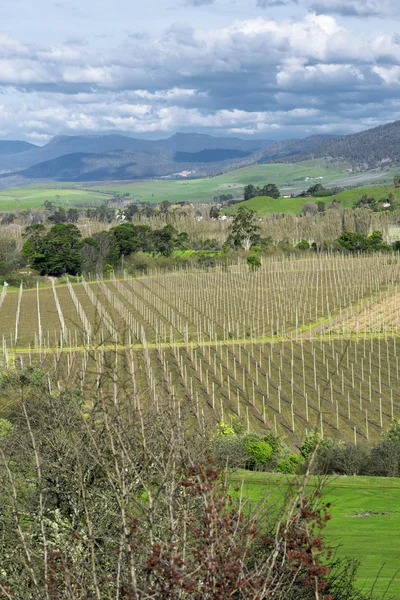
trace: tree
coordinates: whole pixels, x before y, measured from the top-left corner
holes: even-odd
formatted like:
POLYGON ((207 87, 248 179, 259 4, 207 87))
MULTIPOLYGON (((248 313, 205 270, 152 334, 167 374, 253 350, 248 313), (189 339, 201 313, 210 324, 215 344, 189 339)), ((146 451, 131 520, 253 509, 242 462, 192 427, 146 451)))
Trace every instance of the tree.
POLYGON ((81 233, 75 224, 56 224, 46 233, 45 228, 41 225, 32 226, 27 228, 26 233, 27 240, 24 244, 21 251, 27 258, 30 262, 31 267, 38 271, 42 275, 59 276, 66 273, 74 275, 80 272, 82 260, 80 252, 81 244, 81 233))
POLYGON ((166 215, 169 211, 171 204, 168 200, 163 200, 159 205, 159 209, 162 214, 166 215))
POLYGON ((256 189, 252 184, 248 184, 250 185, 245 186, 244 191, 244 201, 246 201, 254 197, 256 197, 257 193, 256 194, 256 189))
POLYGON ((125 208, 124 212, 125 216, 128 221, 132 221, 133 216, 137 214, 139 212, 139 208, 137 204, 131 203, 125 208))
POLYGON ((358 252, 365 251, 366 247, 366 238, 365 234, 348 231, 344 231, 342 234, 337 240, 342 247, 345 248, 351 252, 358 252))
MULTIPOLYGON (((122 256, 127 256, 142 248, 137 234, 137 227, 131 223, 126 222, 111 229, 109 233, 112 239, 113 244, 112 257, 113 263, 122 256)), ((148 226, 141 226, 144 227, 149 231, 151 230, 148 226)))
POLYGON ((316 202, 316 203, 318 210, 318 212, 323 213, 325 212, 326 208, 325 203, 321 200, 319 201, 316 202))
POLYGON ((395 187, 399 187, 400 185, 400 175, 396 175, 394 178, 393 182, 394 182, 395 187))
POLYGON ((251 210, 246 207, 239 207, 239 208, 230 229, 233 242, 236 247, 242 247, 246 250, 249 250, 253 243, 256 241, 258 232, 260 228, 256 223, 257 215, 256 211, 251 210))
POLYGON ((67 221, 70 223, 77 223, 79 219, 79 210, 75 208, 71 208, 66 211, 66 213, 67 221))
POLYGON ((0 276, 4 277, 8 275, 13 271, 17 269, 21 264, 21 256, 17 248, 17 243, 15 239, 6 235, 0 235, 0 276))
POLYGON ((318 211, 318 207, 316 203, 311 201, 310 201, 308 202, 307 202, 303 205, 302 210, 303 214, 308 214, 315 215, 318 211))
POLYGON ((261 195, 271 197, 277 200, 280 196, 280 192, 278 188, 275 184, 267 184, 263 187, 261 195))
POLYGON ((169 256, 173 252, 174 248, 174 238, 177 232, 173 226, 170 224, 159 230, 155 230, 152 232, 153 248, 153 252, 161 254, 165 256, 169 256))
POLYGON ((58 207, 53 214, 48 217, 48 220, 54 224, 59 223, 64 223, 68 221, 65 209, 62 207, 58 207))
POLYGON ((213 219, 217 219, 219 217, 220 213, 219 209, 215 206, 212 206, 210 209, 209 213, 209 217, 213 219))
POLYGON ((326 189, 322 184, 318 183, 319 184, 314 184, 314 185, 308 188, 307 193, 313 195, 326 190, 326 189))

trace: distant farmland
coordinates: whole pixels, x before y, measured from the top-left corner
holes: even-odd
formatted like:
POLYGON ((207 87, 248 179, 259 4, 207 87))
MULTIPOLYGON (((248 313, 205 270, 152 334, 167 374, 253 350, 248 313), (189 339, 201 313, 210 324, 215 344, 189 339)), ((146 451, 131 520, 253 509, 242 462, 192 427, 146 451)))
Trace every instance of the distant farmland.
POLYGON ((43 363, 64 385, 85 387, 108 377, 107 385, 137 394, 147 402, 157 402, 161 397, 191 412, 196 419, 228 420, 236 414, 249 429, 272 429, 284 435, 293 445, 299 443, 307 431, 317 427, 326 436, 359 442, 378 439, 393 417, 400 418, 399 357, 400 353, 398 287, 400 280, 400 261, 392 256, 357 257, 322 257, 301 259, 266 259, 259 272, 250 272, 245 265, 201 271, 180 272, 129 279, 87 282, 12 292, 4 290, 0 299, 0 329, 3 363, 10 365, 43 363))
MULTIPOLYGON (((256 165, 234 170, 215 177, 199 179, 188 179, 172 180, 164 179, 126 182, 122 181, 78 184, 72 183, 37 183, 25 186, 18 186, 0 190, 0 212, 4 211, 13 212, 30 208, 40 208, 47 199, 63 206, 78 206, 84 204, 94 205, 113 198, 114 194, 130 194, 128 200, 155 203, 167 200, 171 202, 212 202, 214 197, 225 194, 231 194, 237 199, 243 196, 243 187, 248 184, 263 185, 269 182, 276 183, 283 193, 297 193, 317 182, 321 182, 325 185, 339 185, 352 186, 360 185, 360 176, 347 173, 345 164, 334 164, 322 159, 290 164, 275 163, 256 165), (309 177, 311 181, 305 179, 309 177)), ((362 174, 362 180, 367 186, 369 182, 380 185, 394 179, 390 173, 373 171, 362 174)), ((279 201, 278 212, 288 210, 287 200, 279 201)), ((294 212, 298 212, 297 203, 294 212)))

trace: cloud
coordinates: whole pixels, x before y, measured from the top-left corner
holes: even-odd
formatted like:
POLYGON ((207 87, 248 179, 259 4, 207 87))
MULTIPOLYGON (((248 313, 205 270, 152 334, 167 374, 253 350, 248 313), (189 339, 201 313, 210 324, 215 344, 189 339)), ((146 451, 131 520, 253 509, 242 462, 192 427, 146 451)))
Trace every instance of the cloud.
POLYGON ((214 4, 215 0, 186 0, 185 4, 187 5, 196 7, 210 5, 214 4))
POLYGON ((400 38, 396 34, 374 33, 367 35, 346 29, 330 14, 309 14, 300 20, 276 20, 262 17, 237 21, 225 27, 202 28, 178 24, 157 35, 129 35, 116 46, 109 44, 101 50, 72 41, 55 45, 26 44, 6 36, 0 37, 0 127, 1 136, 43 140, 60 133, 127 131, 136 135, 163 135, 179 130, 194 130, 220 134, 254 134, 279 138, 302 135, 311 132, 353 132, 374 123, 392 120, 400 116, 400 38))
POLYGON ((291 4, 298 4, 298 0, 257 0, 257 6, 260 8, 266 9, 267 8, 285 6, 291 4))
POLYGON ((391 17, 400 15, 400 8, 398 0, 317 0, 311 3, 311 9, 315 10, 317 14, 338 14, 343 16, 366 17, 391 17))

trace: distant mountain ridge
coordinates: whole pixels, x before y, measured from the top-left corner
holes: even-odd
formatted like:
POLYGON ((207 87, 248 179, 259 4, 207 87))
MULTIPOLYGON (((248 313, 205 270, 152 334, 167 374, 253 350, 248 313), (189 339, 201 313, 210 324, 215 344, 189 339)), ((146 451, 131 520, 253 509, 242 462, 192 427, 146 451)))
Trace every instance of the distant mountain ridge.
POLYGON ((156 140, 145 140, 119 134, 62 136, 56 136, 42 148, 25 142, 0 141, 0 188, 37 181, 93 181, 147 179, 165 177, 189 177, 194 178, 212 176, 240 167, 275 162, 295 162, 316 158, 330 158, 335 161, 342 161, 355 166, 358 170, 400 164, 400 120, 356 134, 343 136, 325 135, 312 135, 304 138, 275 141, 264 139, 244 139, 233 137, 218 137, 196 133, 178 133, 166 139, 156 140))
POLYGON ((101 135, 55 136, 44 147, 34 147, 25 152, 21 152, 16 156, 3 157, 0 163, 0 171, 8 171, 13 172, 26 169, 36 164, 74 153, 101 154, 116 150, 128 150, 145 151, 154 148, 159 148, 187 152, 199 152, 205 150, 234 150, 248 152, 253 152, 261 149, 271 144, 273 140, 242 140, 238 138, 219 138, 202 134, 176 134, 164 140, 149 140, 133 138, 119 134, 101 135))
MULTIPOLYGON (((240 167, 252 165, 262 162, 270 162, 267 155, 269 146, 252 151, 250 146, 260 146, 260 140, 251 141, 244 140, 247 150, 217 147, 223 145, 240 146, 242 140, 231 138, 213 138, 209 136, 196 135, 183 137, 179 135, 166 140, 166 147, 146 143, 146 148, 136 148, 115 149, 105 152, 73 152, 44 161, 11 174, 3 173, 0 177, 0 186, 14 185, 32 181, 54 181, 77 182, 146 179, 165 177, 182 178, 189 177, 193 178, 213 176, 240 167), (174 149, 188 146, 192 150, 205 145, 209 148, 191 152, 174 149)), ((311 140, 291 140, 274 144, 273 157, 289 155, 317 144, 321 141, 314 136, 311 140)), ((79 139, 67 138, 67 144, 70 149, 83 146, 79 139)), ((52 146, 59 151, 59 145, 64 146, 64 138, 55 138, 47 146, 52 146)), ((98 140, 97 150, 110 144, 110 138, 98 140)), ((96 138, 85 139, 86 148, 93 147, 96 138)), ((111 144, 120 145, 121 140, 114 137, 111 144)), ((122 141, 129 145, 129 137, 122 141)), ((132 146, 137 146, 137 140, 133 140, 132 146)))
POLYGON ((12 155, 20 153, 25 152, 31 149, 39 148, 33 144, 23 141, 16 141, 0 140, 0 156, 12 155))

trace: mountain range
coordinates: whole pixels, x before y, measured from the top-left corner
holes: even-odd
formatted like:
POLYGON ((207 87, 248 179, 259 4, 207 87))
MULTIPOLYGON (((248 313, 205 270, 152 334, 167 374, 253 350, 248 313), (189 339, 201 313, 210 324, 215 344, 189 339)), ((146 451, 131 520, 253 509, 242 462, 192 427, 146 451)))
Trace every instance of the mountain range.
POLYGON ((343 136, 325 135, 314 135, 299 139, 276 141, 265 139, 243 139, 232 137, 217 137, 196 133, 178 133, 164 140, 143 140, 119 134, 97 135, 57 136, 41 147, 21 141, 0 141, 0 188, 40 181, 54 181, 77 182, 162 178, 191 178, 211 176, 244 166, 274 162, 294 162, 315 158, 329 158, 335 161, 343 161, 360 170, 400 164, 400 120, 392 123, 355 134, 343 136))

